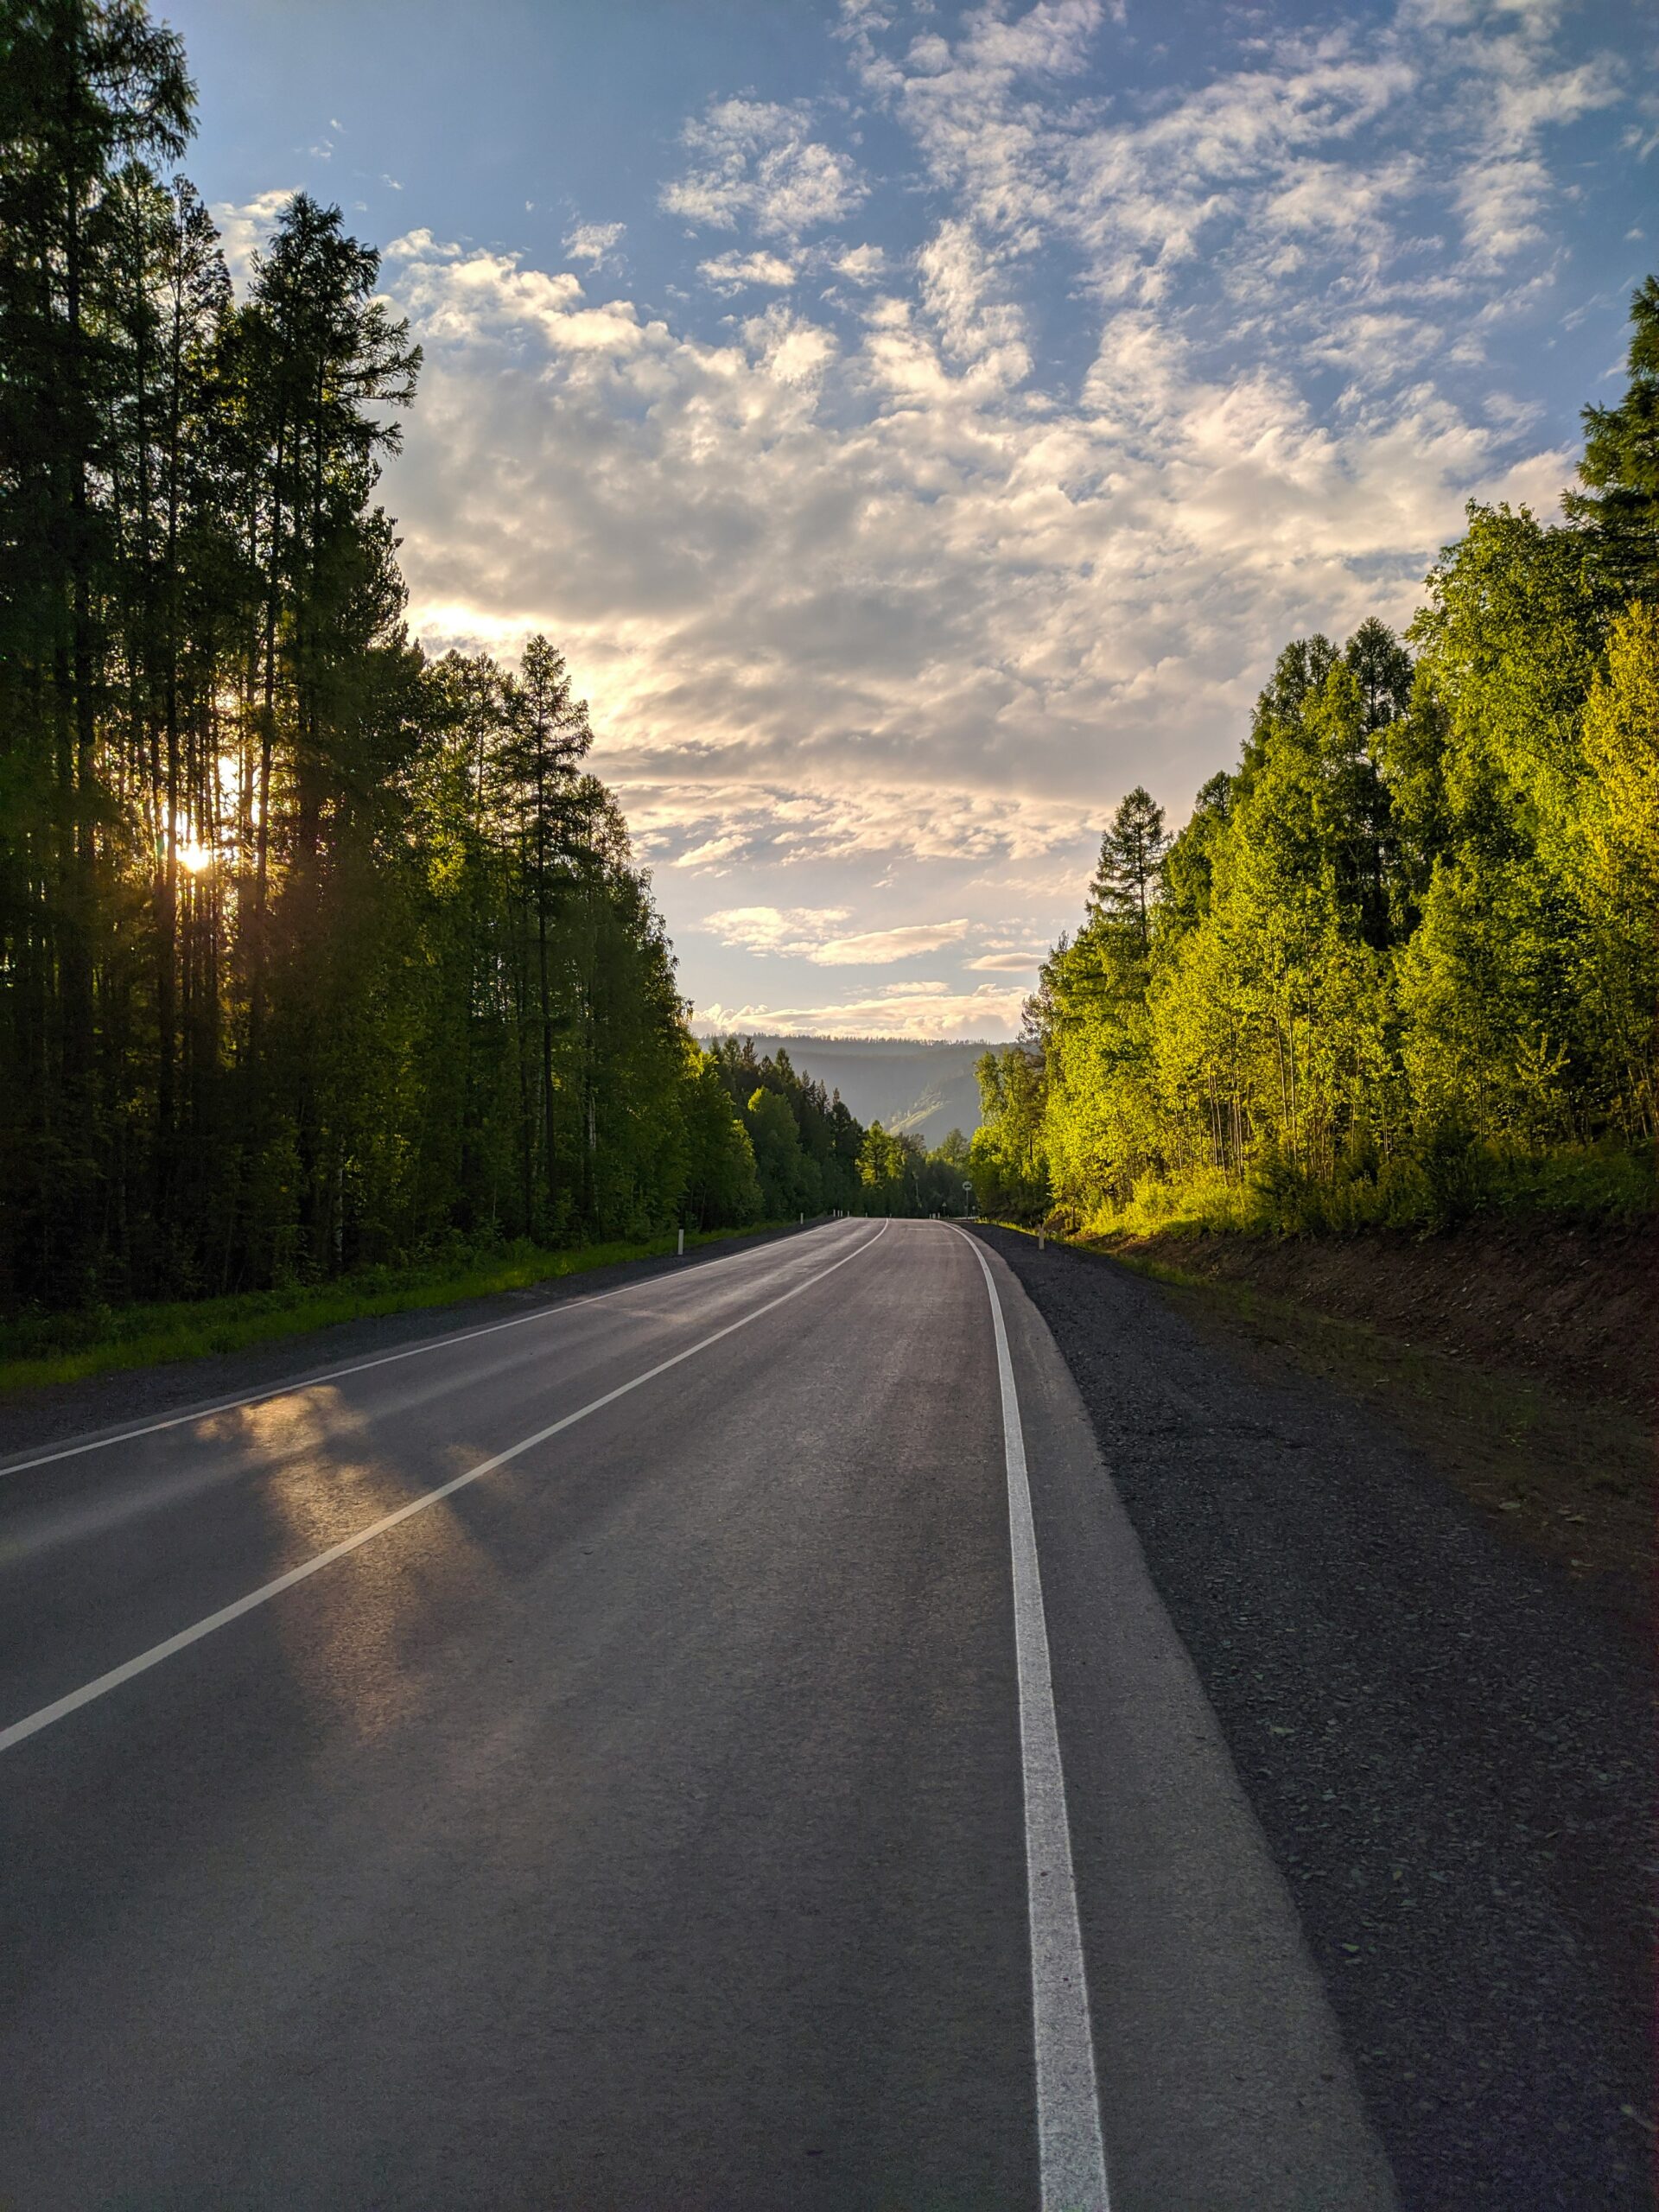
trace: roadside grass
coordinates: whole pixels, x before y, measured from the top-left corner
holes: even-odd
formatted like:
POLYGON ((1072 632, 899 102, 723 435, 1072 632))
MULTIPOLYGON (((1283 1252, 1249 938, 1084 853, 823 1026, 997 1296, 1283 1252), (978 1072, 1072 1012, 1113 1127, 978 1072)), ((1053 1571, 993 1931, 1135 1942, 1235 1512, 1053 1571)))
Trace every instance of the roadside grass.
POLYGON ((1549 1559, 1625 1619, 1644 1624, 1652 1607, 1649 1571, 1654 1470, 1651 1426, 1637 1411, 1569 1399, 1529 1375, 1437 1345, 1410 1342, 1367 1321, 1326 1313, 1306 1302, 1187 1271, 1165 1256, 1116 1249, 1049 1231, 1052 1239, 1149 1278, 1200 1335, 1271 1380, 1288 1366, 1363 1402, 1389 1421, 1503 1535, 1549 1559))
POLYGON ((1313 1174, 1287 1157, 1269 1154, 1258 1160, 1244 1180, 1214 1170, 1198 1170, 1175 1179, 1141 1179, 1128 1199, 1067 1217, 1059 1208, 1051 1217, 1089 1237, 1173 1236, 1227 1233, 1268 1236, 1351 1235, 1376 1227, 1435 1233, 1475 1217, 1555 1217, 1589 1222, 1631 1221, 1653 1214, 1657 1198, 1653 1150, 1610 1143, 1558 1147, 1538 1153, 1509 1151, 1467 1139, 1441 1136, 1397 1158, 1347 1166, 1334 1178, 1313 1174))
MULTIPOLYGON (((575 1249, 549 1249, 524 1242, 420 1268, 376 1268, 326 1283, 294 1286, 198 1300, 88 1308, 52 1314, 26 1314, 0 1324, 0 1395, 89 1378, 102 1373, 239 1351, 272 1339, 310 1333, 337 1323, 431 1307, 531 1287, 624 1262, 671 1255, 677 1248, 674 1231, 646 1240, 616 1241, 575 1249)), ((686 1235, 686 1251, 796 1225, 791 1221, 686 1235)))

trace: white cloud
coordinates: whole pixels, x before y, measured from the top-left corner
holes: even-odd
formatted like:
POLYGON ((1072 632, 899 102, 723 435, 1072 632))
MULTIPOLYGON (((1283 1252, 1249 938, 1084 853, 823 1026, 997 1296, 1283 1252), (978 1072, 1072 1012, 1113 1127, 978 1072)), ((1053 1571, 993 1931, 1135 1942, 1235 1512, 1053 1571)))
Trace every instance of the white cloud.
POLYGON ((660 202, 666 211, 698 225, 729 230, 745 218, 762 234, 791 238, 840 222, 866 198, 868 188, 849 155, 809 136, 810 111, 806 105, 730 99, 712 103, 703 116, 687 124, 681 136, 692 161, 685 174, 664 188, 660 202))
POLYGON ((300 187, 289 187, 268 189, 243 204, 216 202, 209 211, 219 231, 227 267, 238 293, 245 292, 251 277, 254 257, 267 245, 284 208, 300 187))
POLYGON ((884 249, 878 245, 867 244, 847 249, 835 258, 832 264, 835 270, 852 283, 866 284, 878 281, 887 271, 887 263, 884 249))
POLYGON ((895 302, 848 351, 823 325, 776 306, 718 344, 697 340, 510 256, 446 247, 417 232, 397 244, 391 287, 427 349, 427 379, 396 487, 416 624, 430 640, 515 644, 533 626, 558 634, 593 700, 606 772, 620 782, 645 849, 662 864, 695 872, 884 853, 1009 862, 1073 848, 1114 786, 1145 778, 1175 807, 1233 741, 1265 661, 1288 634, 1409 611, 1422 569, 1472 489, 1546 496, 1566 474, 1562 455, 1514 465, 1501 421, 1462 413, 1421 381, 1329 422, 1270 367, 1218 378, 1150 310, 1115 318, 1077 403, 1032 410, 977 359, 954 359, 933 329, 960 312, 959 353, 974 354, 972 287, 933 271, 934 317, 895 302))
POLYGON ((957 363, 975 365, 1000 382, 1014 385, 1025 378, 1032 365, 1025 339, 1025 317, 1017 305, 996 296, 998 275, 971 226, 959 219, 947 220, 918 257, 921 302, 937 328, 944 350, 957 363))
POLYGON ((1038 969, 1048 950, 1046 944, 1027 950, 988 952, 964 963, 969 972, 1027 976, 1030 985, 1034 988, 1038 969))
POLYGON ((761 250, 745 254, 733 251, 699 263, 699 272, 712 289, 728 294, 750 287, 790 288, 795 283, 797 272, 793 263, 774 253, 761 250))
POLYGON ((761 954, 807 954, 827 939, 827 935, 850 918, 851 910, 845 907, 781 909, 772 906, 757 906, 717 911, 709 914, 699 926, 728 945, 761 954))
POLYGON ((1017 1026, 1025 991, 988 985, 969 990, 957 989, 943 981, 892 986, 863 997, 814 1005, 726 1004, 717 1001, 698 1010, 697 1027, 704 1031, 739 1031, 848 1036, 876 1034, 918 1039, 993 1039, 1008 1034, 1017 1026))
POLYGON ((589 223, 577 225, 566 233, 563 241, 564 251, 574 261, 590 263, 596 270, 607 264, 626 233, 626 226, 621 221, 606 223, 589 223))
POLYGON ((851 917, 849 908, 780 908, 761 906, 715 911, 700 926, 728 944, 756 953, 799 957, 821 966, 883 965, 937 951, 962 941, 970 927, 965 918, 937 923, 904 925, 849 934, 838 927, 851 917))

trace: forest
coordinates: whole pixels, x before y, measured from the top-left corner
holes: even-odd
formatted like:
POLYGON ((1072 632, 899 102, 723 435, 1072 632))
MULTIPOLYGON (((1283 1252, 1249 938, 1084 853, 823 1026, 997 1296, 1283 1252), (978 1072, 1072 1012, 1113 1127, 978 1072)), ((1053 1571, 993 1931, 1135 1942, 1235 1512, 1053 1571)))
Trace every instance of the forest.
POLYGON ((1470 505, 1465 535, 1442 550, 1404 639, 1370 619, 1339 647, 1320 634, 1287 644, 1259 697, 1236 768, 1206 781, 1178 836, 1143 787, 1113 812, 1079 925, 1046 960, 1019 1041, 979 1064, 986 1118, 971 1147, 976 1198, 988 1213, 1092 1233, 1189 1225, 1312 1233, 1377 1224, 1429 1227, 1513 1204, 1626 1213, 1651 1203, 1659 857, 1659 279, 1636 293, 1624 399, 1584 410, 1584 454, 1558 524, 1509 507, 1470 505))
POLYGON ((0 10, 0 1313, 47 1312, 260 1289, 513 1243, 555 1246, 846 1210, 918 1211, 932 1193, 920 1150, 860 1125, 787 1062, 692 1039, 663 925, 613 798, 584 766, 593 731, 560 652, 538 635, 512 671, 482 655, 428 659, 408 636, 394 526, 375 494, 419 382, 420 353, 377 291, 378 258, 328 206, 292 198, 238 298, 210 215, 176 165, 192 134, 194 94, 180 41, 133 0, 5 0, 0 10))

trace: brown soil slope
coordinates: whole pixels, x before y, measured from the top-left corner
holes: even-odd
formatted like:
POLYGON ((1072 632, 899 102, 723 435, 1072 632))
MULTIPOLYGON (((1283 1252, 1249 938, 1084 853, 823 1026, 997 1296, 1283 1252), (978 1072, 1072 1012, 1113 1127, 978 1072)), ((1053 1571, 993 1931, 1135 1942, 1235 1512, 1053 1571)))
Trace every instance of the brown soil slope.
POLYGON ((1236 1285, 1373 1326, 1402 1341, 1531 1375, 1555 1393, 1589 1403, 1643 1411, 1659 1409, 1659 1239, 1651 1223, 1600 1226, 1536 1218, 1477 1221, 1438 1236, 1382 1231, 1331 1239, 1271 1239, 1235 1235, 1177 1235, 1115 1242, 1106 1248, 1127 1258, 1165 1263, 1188 1278, 1236 1285))

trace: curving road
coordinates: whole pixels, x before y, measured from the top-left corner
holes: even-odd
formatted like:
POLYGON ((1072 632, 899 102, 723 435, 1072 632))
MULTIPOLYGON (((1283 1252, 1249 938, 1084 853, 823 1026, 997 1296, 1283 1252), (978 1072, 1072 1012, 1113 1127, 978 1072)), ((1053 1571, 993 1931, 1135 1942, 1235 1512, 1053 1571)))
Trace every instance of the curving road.
POLYGON ((22 2207, 1092 2207, 1363 2212, 1394 2201, 1318 1978, 1206 1702, 1152 1586, 1063 1361, 1002 1260, 945 1224, 843 1222, 153 1422, 44 1448, 0 1468, 1 2203, 22 2207))

